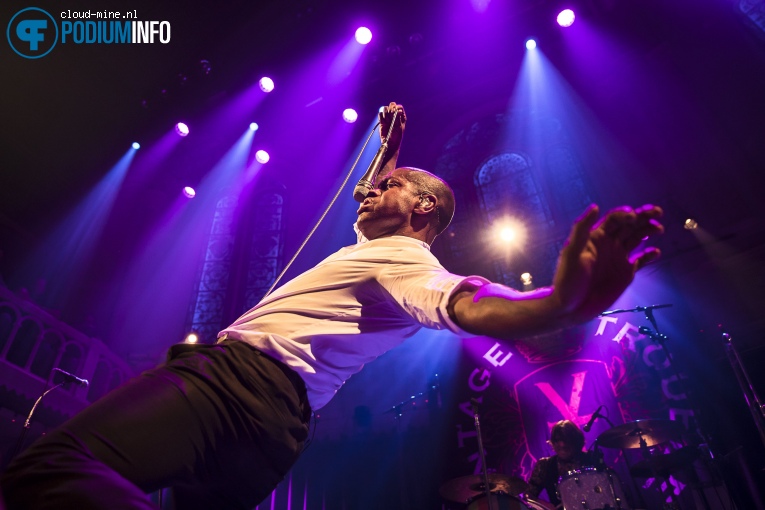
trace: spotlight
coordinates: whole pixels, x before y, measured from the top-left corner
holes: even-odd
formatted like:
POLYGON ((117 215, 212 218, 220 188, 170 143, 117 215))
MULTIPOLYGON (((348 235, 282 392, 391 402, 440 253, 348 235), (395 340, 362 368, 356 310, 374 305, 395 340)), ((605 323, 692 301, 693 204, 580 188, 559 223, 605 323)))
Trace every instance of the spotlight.
POLYGON ((185 343, 194 344, 198 342, 198 336, 194 333, 189 333, 185 339, 185 343))
POLYGON ((267 93, 270 93, 274 88, 274 83, 272 79, 268 77, 262 77, 259 81, 259 85, 261 89, 262 90, 267 93))
POLYGON ((527 237, 527 231, 525 225, 520 221, 514 218, 508 217, 507 218, 499 219, 493 224, 491 229, 493 242, 497 248, 504 251, 510 249, 520 249, 525 245, 527 237))
POLYGON ((256 132, 259 128, 258 124, 254 122, 253 122, 249 125, 249 129, 254 132, 255 130, 256 132))
POLYGON ((183 188, 183 194, 188 198, 194 198, 196 194, 195 189, 189 186, 187 186, 183 188))
POLYGON ((262 150, 258 150, 255 155, 256 159, 259 163, 263 164, 267 163, 270 159, 269 155, 266 151, 262 150))
POLYGON ((574 22, 575 18, 574 12, 570 9, 565 9, 558 14, 557 19, 557 23, 562 27, 567 27, 571 26, 574 22))
POLYGON ((184 137, 188 135, 189 134, 189 130, 188 126, 184 123, 180 122, 176 124, 175 129, 178 135, 182 137, 184 137))
POLYGON ((525 45, 528 50, 532 50, 536 48, 537 45, 535 40, 534 39, 530 39, 526 41, 525 45))
POLYGON ((685 220, 684 224, 684 228, 688 230, 693 230, 697 228, 698 226, 698 222, 691 218, 689 218, 685 220))
POLYGON ((515 230, 509 227, 505 227, 500 230, 499 234, 501 239, 506 242, 509 242, 514 240, 516 236, 516 234, 515 230))
POLYGON ((531 285, 532 281, 532 276, 530 273, 526 272, 527 273, 522 273, 520 276, 521 281, 524 286, 528 286, 531 285))
POLYGON ((356 30, 355 34, 355 38, 358 43, 364 45, 368 44, 372 38, 372 33, 367 27, 361 27, 356 30))
POLYGON ((141 146, 140 145, 138 142, 133 142, 132 144, 132 148, 136 150, 140 149, 141 146))
POLYGON ((348 108, 343 111, 343 119, 348 123, 354 123, 358 119, 358 115, 356 111, 354 109, 348 108))

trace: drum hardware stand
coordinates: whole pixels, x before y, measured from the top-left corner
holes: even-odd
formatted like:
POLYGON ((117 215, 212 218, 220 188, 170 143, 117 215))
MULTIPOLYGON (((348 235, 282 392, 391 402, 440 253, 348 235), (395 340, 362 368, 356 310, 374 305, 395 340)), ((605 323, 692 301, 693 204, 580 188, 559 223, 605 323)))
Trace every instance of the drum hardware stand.
POLYGON ((471 402, 478 442, 479 456, 482 467, 482 472, 485 496, 487 499, 488 510, 495 510, 491 498, 491 488, 488 479, 488 472, 487 468, 480 424, 480 420, 478 410, 478 400, 472 397, 470 401, 471 402))
MULTIPOLYGON (((645 307, 635 307, 645 312, 646 319, 650 322, 654 329, 643 326, 638 327, 640 333, 646 335, 653 341, 659 344, 670 366, 675 377, 694 411, 699 408, 695 405, 695 400, 688 388, 677 367, 671 354, 666 345, 667 336, 659 331, 658 325, 653 313, 653 309, 663 307, 668 305, 656 305, 645 307)), ((697 418, 697 431, 706 445, 711 445, 697 418)), ((676 498, 673 490, 670 495, 671 503, 665 506, 665 510, 671 510, 677 508, 676 498)), ((712 509, 704 493, 700 493, 705 509, 712 509)), ((651 465, 652 472, 656 478, 660 478, 655 466, 651 465)), ((641 450, 645 456, 647 449, 644 451, 642 447, 643 439, 641 436, 641 450)), ((665 480, 669 481, 669 475, 665 480)))
POLYGON ((724 332, 722 335, 726 353, 735 375, 743 393, 746 402, 760 436, 761 440, 765 446, 765 406, 760 399, 742 363, 738 353, 734 345, 730 334, 724 332))
MULTIPOLYGON (((765 405, 759 397, 751 381, 745 368, 742 363, 738 352, 733 344, 731 335, 727 332, 723 332, 722 337, 726 354, 743 394, 745 400, 761 439, 765 446, 765 405)), ((752 491, 751 495, 754 500, 755 505, 760 509, 763 505, 759 492, 752 491)), ((751 480, 749 483, 754 484, 751 480)))
MULTIPOLYGON (((632 309, 620 309, 603 312, 601 316, 611 315, 611 314, 627 312, 644 312, 646 318, 652 325, 653 329, 641 325, 638 329, 640 333, 647 336, 653 341, 659 344, 678 383, 685 394, 691 407, 694 412, 694 416, 699 416, 696 412, 698 408, 695 404, 695 400, 686 385, 685 380, 681 377, 673 358, 666 345, 667 336, 660 332, 653 311, 659 308, 671 307, 673 304, 663 304, 659 305, 637 306, 632 309)), ((703 430, 697 417, 696 422, 697 426, 696 428, 699 435, 709 449, 710 443, 703 430)), ((704 508, 711 509, 709 503, 702 492, 701 496, 704 503, 704 508)), ((714 461, 714 457, 710 451, 709 455, 714 461)), ((642 451, 642 446, 643 438, 640 437, 642 451)), ((672 493, 672 500, 675 500, 674 493, 672 493)))

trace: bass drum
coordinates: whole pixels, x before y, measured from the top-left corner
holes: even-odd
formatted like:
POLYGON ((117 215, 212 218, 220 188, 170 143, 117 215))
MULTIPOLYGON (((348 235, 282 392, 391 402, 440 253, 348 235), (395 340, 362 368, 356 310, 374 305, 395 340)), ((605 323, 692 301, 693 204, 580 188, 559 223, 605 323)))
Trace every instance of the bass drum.
POLYGON ((610 469, 599 470, 591 467, 570 471, 560 478, 557 490, 559 498, 563 505, 564 510, 629 510, 621 483, 614 471, 610 469))
MULTIPOLYGON (((547 502, 503 493, 494 493, 490 495, 493 510, 555 510, 554 506, 547 502)), ((482 495, 472 499, 469 503, 466 510, 488 510, 489 508, 487 497, 482 495)))

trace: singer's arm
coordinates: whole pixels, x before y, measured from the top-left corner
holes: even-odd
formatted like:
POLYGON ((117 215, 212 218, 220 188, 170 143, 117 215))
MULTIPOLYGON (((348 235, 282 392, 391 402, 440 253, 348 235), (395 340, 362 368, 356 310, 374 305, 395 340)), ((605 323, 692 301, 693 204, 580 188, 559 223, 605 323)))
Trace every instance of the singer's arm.
POLYGON ((497 284, 460 288, 451 298, 448 310, 451 318, 466 331, 474 334, 509 340, 550 332, 585 322, 593 318, 613 303, 633 280, 635 272, 641 267, 659 256, 659 250, 652 248, 632 254, 645 237, 663 233, 663 227, 657 220, 662 214, 661 208, 649 205, 635 209, 623 207, 610 212, 598 222, 598 207, 593 205, 589 207, 573 227, 567 243, 559 257, 553 286, 525 293, 497 284))
POLYGON ((400 151, 404 131, 406 123, 406 115, 403 106, 392 101, 379 115, 381 125, 380 132, 381 142, 387 137, 394 111, 398 111, 395 124, 388 143, 388 147, 386 151, 381 169, 378 175, 383 176, 395 170, 400 151))

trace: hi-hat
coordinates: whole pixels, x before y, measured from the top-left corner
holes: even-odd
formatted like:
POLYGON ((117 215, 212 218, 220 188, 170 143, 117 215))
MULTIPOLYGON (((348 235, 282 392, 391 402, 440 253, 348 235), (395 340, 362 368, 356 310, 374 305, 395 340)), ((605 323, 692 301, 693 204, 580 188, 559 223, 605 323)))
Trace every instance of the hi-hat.
POLYGON ((639 420, 614 427, 600 434, 596 441, 600 446, 610 448, 628 449, 641 447, 641 437, 645 442, 645 446, 653 446, 671 440, 679 440, 684 428, 680 422, 669 420, 639 420))
MULTIPOLYGON (((465 504, 469 503, 473 498, 486 494, 484 481, 482 476, 473 475, 475 476, 465 476, 451 480, 442 485, 439 490, 440 495, 445 499, 454 502, 465 504)), ((492 493, 510 494, 516 496, 524 492, 528 489, 528 484, 522 479, 501 474, 493 473, 488 474, 489 490, 492 493)))

